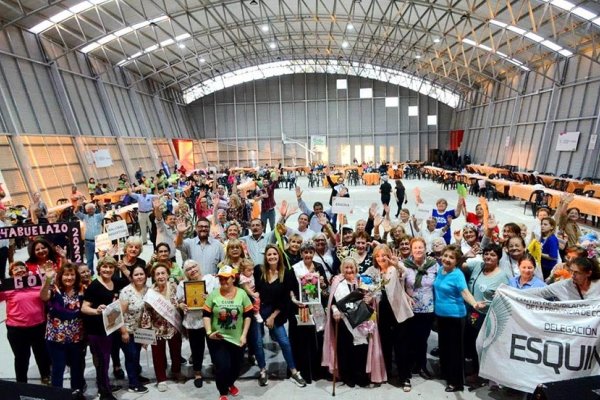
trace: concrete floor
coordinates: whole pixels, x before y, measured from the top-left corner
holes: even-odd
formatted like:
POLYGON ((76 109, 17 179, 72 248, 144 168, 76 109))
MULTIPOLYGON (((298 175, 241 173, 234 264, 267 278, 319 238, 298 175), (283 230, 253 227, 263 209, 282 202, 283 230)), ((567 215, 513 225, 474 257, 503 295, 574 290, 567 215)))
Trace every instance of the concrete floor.
MULTIPOLYGON (((263 397, 291 400, 306 398, 326 399, 332 396, 332 382, 320 381, 299 389, 290 381, 280 378, 285 376, 285 365, 281 356, 275 345, 267 343, 267 360, 270 366, 271 379, 268 387, 264 388, 258 386, 256 379, 258 372, 257 366, 246 366, 238 385, 241 391, 240 398, 249 400, 263 397)), ((452 393, 448 394, 444 392, 445 382, 438 380, 426 381, 417 376, 412 379, 413 389, 409 394, 388 384, 375 388, 367 389, 338 386, 336 390, 336 398, 345 399, 361 399, 365 398, 383 400, 400 398, 415 399, 522 399, 523 395, 506 389, 491 391, 486 387, 473 392, 452 393)), ((194 387, 191 380, 185 384, 169 383, 169 390, 164 393, 158 392, 153 384, 148 385, 150 391, 143 395, 133 394, 123 390, 115 394, 117 398, 131 400, 139 398, 148 399, 163 399, 167 397, 171 400, 194 398, 219 398, 214 382, 208 381, 201 390, 194 387)), ((430 181, 404 180, 409 198, 408 208, 414 211, 414 201, 413 188, 420 187, 423 200, 433 208, 436 199, 443 197, 447 199, 452 208, 457 200, 457 192, 441 190, 441 186, 430 181)), ((494 214, 501 225, 508 222, 524 223, 530 227, 534 218, 529 214, 524 216, 522 203, 515 200, 490 201, 490 212, 494 214)), ((366 217, 369 206, 374 201, 379 202, 378 186, 350 187, 350 194, 355 206, 355 211, 349 218, 349 222, 354 224, 356 220, 366 217)), ((13 356, 6 338, 6 326, 0 323, 0 353, 4 361, 0 363, 0 379, 14 379, 13 356)), ((307 179, 301 176, 298 181, 304 192, 303 197, 309 206, 315 201, 328 202, 330 190, 322 188, 309 189, 307 179)), ((89 399, 95 395, 95 372, 89 354, 85 375, 88 386, 87 395, 89 399)), ((142 359, 143 375, 154 379, 150 352, 142 350, 142 359)), ((275 192, 278 203, 284 200, 296 205, 295 194, 293 190, 280 189, 275 192)), ((39 375, 32 356, 29 374, 31 383, 39 383, 39 375)), ((468 210, 473 211, 478 199, 470 195, 467 201, 468 210)), ((437 359, 429 356, 430 370, 439 371, 437 359)), ((452 229, 458 229, 465 223, 462 217, 452 222, 452 229)), ((148 259, 152 251, 151 245, 144 247, 142 258, 148 259)), ((207 353, 204 362, 207 376, 210 375, 210 359, 207 353)), ((432 333, 429 344, 430 349, 436 345, 437 339, 436 334, 432 333)), ((184 341, 183 357, 189 357, 189 345, 184 341)), ((23 260, 27 257, 23 248, 17 254, 17 259, 23 260)), ((4 321, 4 303, 0 303, 0 321, 4 321)), ((183 371, 192 377, 191 367, 185 366, 183 371)), ((395 202, 392 207, 392 216, 397 212, 395 202)), ((288 224, 295 227, 294 216, 288 224)), ((119 384, 126 386, 127 381, 120 381, 119 384)))

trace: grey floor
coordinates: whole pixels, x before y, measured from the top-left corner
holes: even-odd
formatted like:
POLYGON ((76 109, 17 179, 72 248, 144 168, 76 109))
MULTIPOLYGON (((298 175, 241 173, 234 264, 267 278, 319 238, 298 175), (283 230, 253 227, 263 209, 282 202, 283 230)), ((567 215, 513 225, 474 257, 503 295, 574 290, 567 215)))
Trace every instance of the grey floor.
MULTIPOLYGON (((246 366, 239 381, 240 395, 242 399, 268 398, 292 400, 306 397, 324 399, 332 396, 332 382, 320 381, 303 388, 299 388, 285 378, 285 364, 275 344, 267 343, 267 361, 270 365, 271 380, 268 387, 259 387, 256 380, 258 370, 256 366, 246 366)), ((413 387, 411 393, 405 393, 400 389, 387 384, 372 389, 351 388, 341 385, 336 388, 336 398, 347 399, 358 399, 365 398, 382 400, 399 398, 414 399, 518 399, 525 398, 522 394, 506 389, 491 391, 486 387, 473 392, 452 393, 448 394, 444 392, 445 383, 440 380, 426 381, 415 375, 412 381, 413 387)), ((118 399, 157 399, 218 398, 218 392, 214 383, 209 380, 202 389, 196 389, 191 380, 184 384, 169 383, 169 390, 164 393, 158 392, 154 384, 148 385, 150 391, 143 395, 132 394, 124 390, 116 393, 118 399)), ((458 198, 455 191, 444 191, 439 185, 429 181, 403 180, 409 199, 408 209, 415 210, 413 188, 420 187, 423 200, 433 208, 436 199, 443 197, 447 199, 452 208, 458 198)), ((530 227, 534 221, 530 213, 524 215, 522 202, 514 200, 503 200, 490 202, 490 212, 494 214, 501 225, 508 222, 524 223, 530 227)), ((354 203, 354 213, 349 216, 349 222, 353 224, 357 219, 366 217, 369 206, 372 202, 379 202, 378 186, 350 187, 350 193, 354 203)), ((3 322, 0 325, 0 353, 4 362, 0 362, 0 379, 14 379, 13 356, 6 338, 6 328, 3 322)), ((301 177, 298 184, 305 190, 303 196, 309 206, 315 201, 328 202, 330 190, 322 188, 308 189, 307 178, 301 177)), ((89 354, 85 375, 88 386, 87 397, 91 398, 96 394, 95 383, 95 373, 89 354)), ((142 351, 142 366, 146 377, 154 378, 150 351, 142 351)), ((278 203, 285 200, 295 205, 296 201, 294 191, 280 189, 275 192, 278 203)), ((39 375, 32 356, 29 373, 30 383, 39 383, 39 375)), ((466 206, 472 212, 478 200, 470 195, 466 206)), ((464 217, 453 220, 452 229, 459 229, 464 223, 464 217)), ((430 370, 438 371, 437 359, 429 356, 430 370)), ((210 359, 207 353, 204 362, 207 377, 210 374, 210 359)), ((144 248, 142 258, 149 259, 152 249, 149 245, 144 248)), ((436 345, 436 334, 432 333, 429 343, 430 349, 436 345)), ((22 260, 26 259, 26 251, 20 250, 15 258, 22 260)), ((189 345, 184 341, 183 357, 189 357, 189 345)), ((4 320, 4 303, 0 303, 0 322, 4 320)), ((193 375, 190 367, 186 366, 183 371, 189 376, 193 375)), ((288 222, 291 227, 295 226, 294 217, 288 222)), ((392 207, 392 216, 397 212, 395 203, 392 207)), ((126 387, 127 383, 124 379, 118 383, 126 387)))

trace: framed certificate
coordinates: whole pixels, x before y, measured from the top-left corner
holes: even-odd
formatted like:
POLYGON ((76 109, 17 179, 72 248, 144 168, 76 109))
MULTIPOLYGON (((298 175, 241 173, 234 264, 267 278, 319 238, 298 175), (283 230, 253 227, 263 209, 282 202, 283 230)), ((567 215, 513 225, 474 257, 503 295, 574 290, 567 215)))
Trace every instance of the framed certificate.
POLYGON ((189 310, 198 310, 202 308, 205 302, 206 287, 204 281, 184 281, 184 288, 185 302, 189 310))

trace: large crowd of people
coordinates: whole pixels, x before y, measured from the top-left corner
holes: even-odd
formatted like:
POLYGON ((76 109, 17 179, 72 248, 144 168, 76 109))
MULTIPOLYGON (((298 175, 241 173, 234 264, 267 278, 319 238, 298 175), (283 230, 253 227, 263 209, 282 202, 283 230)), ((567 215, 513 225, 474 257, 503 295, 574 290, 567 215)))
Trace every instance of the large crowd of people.
MULTIPOLYGON (((0 291, 0 300, 6 301, 8 341, 13 352, 16 381, 26 383, 31 349, 44 383, 62 388, 65 368, 70 367, 70 387, 76 399, 85 399, 86 385, 83 373, 88 345, 92 355, 100 400, 113 399, 119 387, 110 381, 111 360, 115 378, 124 378, 119 355, 123 352, 129 392, 146 393, 151 380, 142 375, 140 353, 142 346, 150 345, 157 390, 169 391, 169 382, 186 382, 181 367, 188 359, 192 366, 194 387, 203 388, 203 355, 208 347, 220 400, 240 393, 235 385, 246 353, 259 366, 258 385, 269 385, 268 364, 263 345, 266 332, 281 348, 291 382, 301 387, 321 379, 334 378, 350 387, 375 387, 389 382, 409 393, 414 373, 425 379, 442 378, 446 383, 445 392, 463 391, 466 385, 487 384, 479 377, 475 342, 497 288, 504 284, 548 299, 569 300, 600 298, 600 269, 596 255, 582 247, 578 210, 569 207, 572 196, 564 195, 556 212, 540 207, 531 234, 514 222, 502 226, 478 204, 474 214, 467 211, 465 199, 459 195, 456 207, 450 208, 447 199, 438 198, 426 219, 411 213, 424 207, 419 195, 411 205, 401 179, 388 179, 382 168, 381 206, 375 204, 351 226, 324 201, 307 204, 298 183, 299 172, 262 167, 252 172, 192 172, 177 167, 169 177, 163 170, 150 180, 140 172, 131 184, 123 173, 117 186, 126 192, 121 205, 137 203, 137 219, 129 222, 140 230, 126 239, 124 246, 96 249, 94 240, 101 232, 106 210, 103 202, 89 202, 74 186, 71 213, 85 226, 85 264, 72 263, 68 246, 55 244, 49 237, 29 238, 27 262, 0 258, 0 264, 9 262, 9 277, 39 276, 40 284, 0 291), (441 375, 437 376, 427 365, 428 338, 433 329, 437 330, 441 375), (295 192, 297 204, 276 203, 275 191, 284 187, 295 192), (108 329, 115 301, 123 316, 123 325, 112 331, 108 329), (151 241, 155 252, 149 260, 140 259, 143 246, 151 241), (468 221, 460 230, 452 230, 452 221, 462 216, 468 221), (363 315, 348 311, 347 303, 354 297, 363 315), (192 299, 191 288, 200 283, 205 290, 192 299), (191 354, 182 354, 182 342, 188 340, 191 354), (151 344, 138 338, 142 331, 152 337, 151 344)), ((26 224, 49 222, 48 209, 36 192, 26 224)), ((334 196, 351 196, 343 178, 329 179, 328 169, 315 168, 308 175, 326 174, 334 196)), ((89 199, 103 193, 104 186, 89 179, 89 199)), ((0 227, 8 225, 5 207, 0 207, 0 227)), ((9 248, 13 242, 0 240, 0 248, 9 248)))

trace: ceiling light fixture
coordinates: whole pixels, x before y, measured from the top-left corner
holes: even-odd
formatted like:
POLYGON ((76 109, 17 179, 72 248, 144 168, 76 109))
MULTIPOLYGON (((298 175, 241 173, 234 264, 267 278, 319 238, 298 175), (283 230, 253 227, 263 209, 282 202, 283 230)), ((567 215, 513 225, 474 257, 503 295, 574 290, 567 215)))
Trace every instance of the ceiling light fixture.
POLYGON ((277 44, 275 42, 271 42, 269 45, 269 46, 271 49, 275 49, 277 48, 277 44))
POLYGON ((478 43, 472 40, 467 38, 463 38, 461 42, 481 49, 489 52, 496 55, 505 60, 519 67, 524 70, 529 71, 531 70, 523 64, 524 63, 516 59, 510 57, 503 53, 498 51, 494 51, 491 47, 478 43))
POLYGON ((551 50, 560 54, 566 57, 571 57, 574 53, 551 41, 546 39, 539 35, 533 32, 493 19, 490 19, 489 23, 511 31, 527 38, 550 49, 551 50))
POLYGON ((343 49, 344 48, 346 48, 350 45, 349 44, 347 41, 343 41, 341 45, 343 49))
POLYGON ((263 25, 261 28, 262 31, 264 32, 268 32, 269 30, 269 26, 267 25, 263 25))
POLYGON ((346 27, 347 30, 353 30, 354 28, 353 24, 349 23, 348 23, 346 27))

